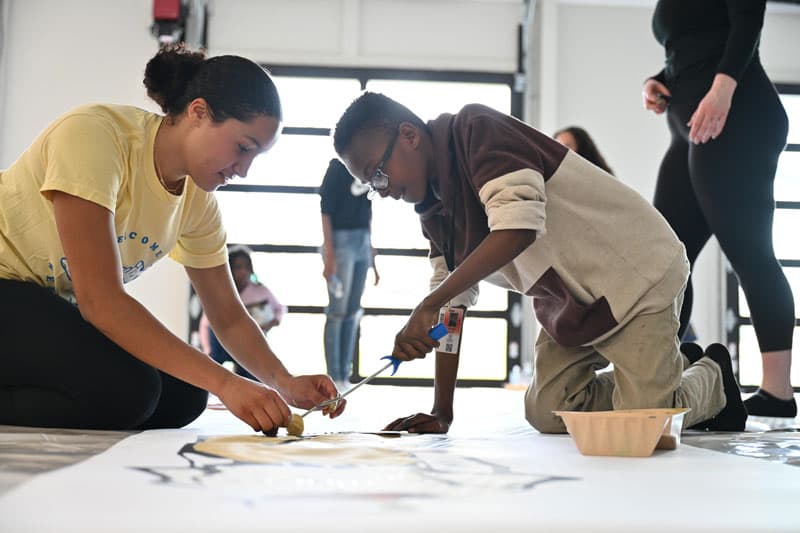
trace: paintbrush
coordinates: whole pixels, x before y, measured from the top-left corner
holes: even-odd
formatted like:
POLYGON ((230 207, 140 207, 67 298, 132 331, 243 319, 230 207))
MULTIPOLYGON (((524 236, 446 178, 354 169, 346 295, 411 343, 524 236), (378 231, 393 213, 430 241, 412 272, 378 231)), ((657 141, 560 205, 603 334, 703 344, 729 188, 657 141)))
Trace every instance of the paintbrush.
MULTIPOLYGON (((337 403, 363 385, 368 383, 391 366, 393 367, 391 375, 394 375, 402 361, 391 356, 385 356, 380 359, 389 361, 386 364, 372 374, 363 379, 347 391, 332 399, 319 403, 304 413, 300 418, 303 418, 312 412, 320 410, 337 403)), ((440 323, 429 330, 428 334, 433 340, 438 340, 448 334, 448 329, 444 324, 440 323)))

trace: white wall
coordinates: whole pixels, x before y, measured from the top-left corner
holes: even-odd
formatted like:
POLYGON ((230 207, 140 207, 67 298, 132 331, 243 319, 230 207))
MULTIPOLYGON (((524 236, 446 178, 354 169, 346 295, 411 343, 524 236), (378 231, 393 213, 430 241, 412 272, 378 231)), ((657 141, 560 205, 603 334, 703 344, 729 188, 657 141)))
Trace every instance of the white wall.
POLYGON ((521 14, 522 0, 226 0, 213 2, 208 44, 215 53, 238 53, 269 63, 374 67, 431 68, 461 70, 514 71, 516 64, 516 26, 521 14))
POLYGON ((149 105, 141 86, 145 63, 157 51, 157 43, 148 33, 151 4, 149 0, 127 0, 121 3, 98 0, 73 0, 66 2, 55 0, 10 0, 8 30, 6 101, 2 111, 0 165, 7 166, 25 149, 39 131, 58 115, 76 105, 93 101, 129 103, 142 106, 149 105))
MULTIPOLYGON (((150 0, 105 1, 101 0, 10 0, 8 8, 6 62, 3 83, 5 90, 4 104, 0 111, 0 169, 10 165, 46 125, 58 115, 77 105, 93 101, 125 103, 157 110, 156 105, 146 98, 142 82, 145 64, 158 48, 156 41, 149 33, 152 5, 150 0)), ((188 320, 185 306, 188 299, 188 284, 181 268, 168 258, 156 264, 149 275, 127 286, 131 293, 142 302, 177 335, 185 337, 188 330, 188 320)))
MULTIPOLYGON (((516 25, 522 14, 522 0, 212 0, 209 39, 211 53, 239 53, 267 63, 470 70, 512 72, 516 66, 516 25)), ((547 133, 568 123, 579 123, 590 131, 620 178, 651 199, 658 162, 668 142, 664 120, 642 111, 639 97, 642 79, 659 70, 664 55, 649 31, 653 0, 566 1, 537 0, 537 22, 542 31, 533 37, 529 61, 539 72, 531 82, 529 119, 547 133)), ((158 48, 148 29, 153 3, 149 0, 8 0, 5 44, 4 101, 0 99, 0 168, 10 165, 47 123, 70 107, 90 101, 121 102, 154 109, 145 96, 141 81, 145 63, 158 48)), ((186 335, 187 281, 179 266, 166 260, 131 285, 130 290, 178 335, 186 335)), ((795 52, 800 49, 800 12, 797 8, 770 7, 761 46, 764 64, 775 81, 800 82, 800 65, 795 52)), ((705 253, 698 270, 695 321, 707 341, 718 340, 720 305, 717 255, 705 253)))

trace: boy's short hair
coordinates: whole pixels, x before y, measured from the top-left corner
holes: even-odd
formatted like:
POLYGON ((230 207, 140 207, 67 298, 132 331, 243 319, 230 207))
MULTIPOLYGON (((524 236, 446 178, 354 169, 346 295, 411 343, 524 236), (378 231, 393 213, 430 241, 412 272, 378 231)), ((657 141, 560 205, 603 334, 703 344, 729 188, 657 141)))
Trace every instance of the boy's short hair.
POLYGON ((334 139, 334 149, 340 156, 349 146, 356 134, 364 130, 377 129, 385 129, 391 131, 397 128, 401 122, 408 122, 418 127, 427 129, 425 123, 412 111, 398 102, 380 93, 365 92, 349 105, 335 126, 334 139))

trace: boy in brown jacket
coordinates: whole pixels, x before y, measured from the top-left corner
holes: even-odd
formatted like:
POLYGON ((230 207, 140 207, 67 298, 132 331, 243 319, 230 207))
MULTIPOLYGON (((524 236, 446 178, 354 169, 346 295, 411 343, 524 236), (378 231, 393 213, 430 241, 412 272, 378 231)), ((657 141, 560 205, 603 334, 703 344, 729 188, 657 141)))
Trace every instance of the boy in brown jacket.
MULTIPOLYGON (((659 213, 636 192, 528 124, 479 104, 469 104, 456 114, 444 114, 427 124, 401 104, 381 94, 367 92, 354 101, 339 120, 334 135, 334 147, 352 174, 382 195, 413 203, 429 243, 433 270, 432 291, 415 309, 396 339, 393 355, 402 360, 418 359, 439 345, 426 335, 443 306, 467 306, 474 302, 481 279, 532 296, 534 311, 542 327, 535 351, 535 375, 526 395, 526 419, 541 432, 565 432, 565 427, 553 410, 597 411, 615 409, 689 407, 684 423, 717 430, 743 431, 746 416, 727 350, 720 344, 713 345, 704 353, 680 354, 677 333, 682 296, 689 270, 684 248, 659 213), (613 362, 614 372, 595 373, 613 362)), ((437 353, 435 402, 431 415, 421 413, 394 421, 387 429, 446 433, 453 418, 452 402, 458 363, 457 355, 437 353)))

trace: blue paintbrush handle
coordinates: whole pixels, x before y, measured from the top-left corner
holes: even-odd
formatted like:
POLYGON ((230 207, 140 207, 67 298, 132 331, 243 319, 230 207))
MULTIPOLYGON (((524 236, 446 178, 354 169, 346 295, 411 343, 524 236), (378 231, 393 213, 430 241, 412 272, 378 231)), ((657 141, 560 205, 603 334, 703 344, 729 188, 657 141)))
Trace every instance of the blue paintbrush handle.
MULTIPOLYGON (((301 416, 304 417, 310 413, 336 403, 363 385, 369 382, 384 371, 391 365, 393 368, 391 376, 395 374, 399 366, 402 361, 388 355, 381 358, 383 360, 390 360, 387 364, 369 376, 365 378, 347 391, 333 399, 325 401, 315 406, 308 410, 301 416)), ((440 323, 428 332, 429 336, 434 340, 438 340, 445 336, 448 332, 447 328, 444 324, 440 323)))
MULTIPOLYGON (((435 326, 429 330, 428 335, 434 340, 438 340, 444 337, 448 332, 448 328, 442 323, 440 323, 435 326)), ((396 372, 398 368, 402 361, 391 356, 385 356, 380 358, 383 360, 389 360, 393 367, 391 375, 393 376, 396 372)))

